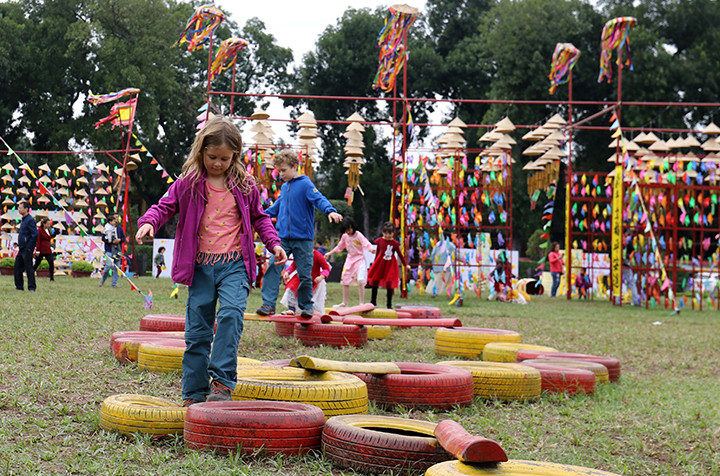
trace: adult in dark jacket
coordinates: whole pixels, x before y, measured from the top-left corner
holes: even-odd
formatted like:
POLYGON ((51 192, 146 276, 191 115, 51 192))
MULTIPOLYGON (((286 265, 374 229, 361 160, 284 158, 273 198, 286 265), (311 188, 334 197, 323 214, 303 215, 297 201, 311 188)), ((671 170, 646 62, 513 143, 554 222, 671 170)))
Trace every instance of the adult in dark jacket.
POLYGON ((17 290, 24 290, 23 272, 27 273, 28 283, 28 291, 36 291, 36 284, 33 266, 33 256, 38 236, 38 232, 34 218, 30 214, 29 202, 23 201, 18 206, 18 211, 22 217, 18 237, 18 246, 19 250, 15 262, 14 272, 15 284, 17 290))
POLYGON ((40 224, 38 227, 38 235, 36 248, 37 254, 35 258, 34 270, 36 271, 43 259, 47 260, 49 268, 50 281, 54 281, 54 254, 51 245, 51 237, 49 231, 53 221, 46 217, 41 219, 40 224))

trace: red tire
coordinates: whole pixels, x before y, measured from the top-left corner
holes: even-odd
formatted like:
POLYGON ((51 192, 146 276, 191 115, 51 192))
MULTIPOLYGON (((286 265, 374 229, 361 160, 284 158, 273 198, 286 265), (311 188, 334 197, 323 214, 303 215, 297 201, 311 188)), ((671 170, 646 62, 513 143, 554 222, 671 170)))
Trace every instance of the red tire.
POLYGON ((310 346, 328 345, 335 347, 343 347, 348 346, 361 347, 367 343, 367 328, 363 326, 336 324, 295 324, 294 331, 294 337, 300 341, 303 345, 310 346))
POLYGON ((366 383, 368 391, 368 398, 380 407, 389 408, 399 405, 419 409, 433 408, 440 409, 450 409, 455 406, 466 406, 472 402, 474 394, 474 383, 472 374, 468 371, 460 368, 430 364, 402 362, 395 362, 401 370, 401 374, 355 374, 366 383))
POLYGON ((294 333, 294 323, 290 322, 274 322, 275 330, 275 334, 282 337, 293 337, 294 333))
POLYGON ((140 331, 185 331, 185 316, 181 315, 157 314, 149 314, 141 318, 140 327, 140 331))
POLYGON ((434 306, 424 305, 402 305, 398 306, 397 310, 404 313, 410 313, 413 318, 442 318, 442 314, 440 308, 434 306))
POLYGON ((208 402, 192 405, 187 409, 184 426, 184 437, 187 448, 216 451, 222 453, 236 452, 243 454, 254 454, 257 450, 267 454, 281 454, 294 455, 303 454, 320 448, 322 432, 325 422, 325 416, 321 409, 313 405, 298 403, 270 401, 229 401, 225 402, 208 402))
POLYGON ((392 473, 395 474, 420 473, 436 463, 449 460, 453 457, 443 449, 433 435, 435 424, 430 422, 400 418, 371 415, 344 415, 330 418, 326 423, 322 437, 322 447, 327 458, 339 467, 350 468, 361 473, 380 474, 392 473))
POLYGON ((132 331, 122 331, 114 333, 111 337, 111 341, 110 345, 113 356, 120 362, 137 362, 137 352, 140 344, 147 342, 152 342, 160 340, 175 339, 184 340, 184 334, 171 332, 132 331))
POLYGON ((558 358, 589 361, 604 365, 608 370, 609 378, 610 382, 615 382, 619 380, 621 373, 621 368, 620 361, 616 358, 604 356, 598 356, 587 354, 576 353, 554 352, 552 353, 548 352, 523 350, 518 352, 517 357, 518 362, 525 360, 546 358, 553 359, 558 358))
POLYGON ((588 370, 534 363, 522 363, 517 364, 537 369, 540 373, 542 390, 551 393, 566 393, 570 395, 582 394, 586 394, 590 395, 594 393, 596 386, 596 378, 594 373, 588 370))

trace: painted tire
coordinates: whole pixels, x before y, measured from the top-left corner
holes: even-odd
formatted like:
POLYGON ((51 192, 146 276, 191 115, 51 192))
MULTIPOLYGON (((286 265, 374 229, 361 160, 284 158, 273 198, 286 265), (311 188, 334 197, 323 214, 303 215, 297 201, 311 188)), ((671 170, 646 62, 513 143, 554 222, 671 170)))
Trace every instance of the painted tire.
POLYGON ((151 396, 124 394, 107 397, 100 406, 100 427, 105 430, 119 432, 125 434, 144 433, 157 435, 182 434, 186 409, 168 400, 151 396))
POLYGON ((322 411, 317 406, 295 403, 268 401, 259 402, 251 401, 231 401, 227 402, 208 402, 192 405, 187 409, 184 426, 184 439, 187 447, 192 449, 216 451, 220 453, 237 452, 243 454, 254 454, 256 453, 297 455, 320 449, 322 431, 326 420, 322 411))
POLYGON ((472 402, 474 395, 473 375, 467 370, 453 367, 430 364, 403 362, 395 362, 401 370, 401 374, 355 374, 363 380, 367 385, 369 399, 379 406, 385 408, 391 408, 400 405, 411 408, 422 409, 432 408, 441 409, 450 409, 455 406, 466 406, 472 402))
POLYGON ((368 340, 376 340, 385 339, 390 337, 392 333, 391 327, 387 326, 369 325, 370 326, 365 326, 367 330, 367 334, 368 340))
POLYGON ((566 393, 570 395, 583 394, 590 395, 594 393, 596 386, 596 378, 593 372, 576 368, 539 364, 521 362, 514 365, 526 366, 539 370, 542 381, 542 390, 551 393, 566 393))
POLYGON ((551 347, 517 343, 501 343, 496 342, 486 344, 483 350, 482 359, 485 361, 512 363, 517 361, 517 355, 520 350, 528 350, 548 352, 557 352, 557 350, 551 347))
POLYGON ((530 359, 519 362, 524 365, 531 363, 575 368, 590 371, 594 373, 596 378, 596 382, 598 385, 606 383, 609 383, 609 373, 607 368, 603 365, 598 363, 587 361, 567 359, 530 359))
POLYGON ((184 340, 174 339, 167 339, 165 340, 146 343, 142 343, 138 350, 138 365, 139 369, 163 373, 178 372, 182 373, 182 362, 183 356, 186 346, 184 340))
POLYGON ((149 314, 141 318, 140 327, 140 331, 180 331, 184 332, 185 328, 185 315, 156 314, 149 314))
POLYGON ((361 473, 384 474, 392 471, 396 474, 418 473, 439 462, 448 460, 453 457, 443 449, 433 435, 436 425, 430 422, 400 418, 370 415, 335 416, 326 422, 322 437, 322 447, 327 458, 339 467, 352 469, 361 473))
POLYGON ((137 353, 140 345, 145 342, 153 342, 165 339, 175 339, 184 340, 184 332, 163 332, 141 331, 120 331, 112 334, 110 344, 111 351, 114 357, 120 362, 124 363, 137 361, 137 353))
POLYGON ((239 368, 237 384, 233 393, 233 400, 269 400, 302 403, 314 405, 323 410, 326 418, 337 415, 347 415, 368 412, 368 399, 367 388, 363 381, 352 375, 339 372, 313 372, 298 368, 284 367, 280 368, 263 366, 247 366, 239 368))
POLYGON ((619 380, 621 373, 621 368, 620 361, 616 358, 604 356, 597 356, 589 354, 556 352, 551 353, 540 351, 525 350, 518 352, 517 361, 541 358, 550 358, 554 359, 558 358, 588 361, 598 363, 604 365, 608 370, 610 382, 615 382, 619 380))
POLYGON ((360 316, 367 318, 392 319, 398 318, 398 312, 392 309, 384 309, 376 308, 371 311, 363 312, 360 316))
POLYGON ((290 365, 290 361, 293 359, 287 358, 283 359, 276 359, 267 361, 263 361, 261 365, 263 366, 276 367, 289 367, 290 365))
POLYGON ((294 333, 294 322, 274 322, 275 334, 282 337, 293 337, 294 333))
POLYGON ((516 364, 478 361, 445 361, 437 364, 467 369, 473 375, 475 395, 486 399, 515 400, 523 400, 536 399, 541 396, 542 384, 540 372, 536 369, 524 368, 516 364))
POLYGON ((361 347, 367 343, 367 329, 363 326, 337 324, 295 324, 294 331, 294 337, 300 341, 304 346, 315 346, 326 345, 336 347, 344 347, 348 346, 361 347))
POLYGON ((496 342, 521 343, 522 339, 520 334, 511 330, 464 327, 459 328, 438 328, 435 332, 434 348, 437 355, 452 355, 476 359, 480 357, 486 344, 496 342))
POLYGON ((426 305, 402 305, 397 307, 397 310, 403 312, 411 314, 413 318, 442 318, 442 314, 440 308, 434 306, 426 305))
POLYGON ((424 476, 621 476, 617 474, 594 469, 570 465, 536 461, 512 460, 487 467, 467 464, 454 460, 434 465, 428 469, 424 476))

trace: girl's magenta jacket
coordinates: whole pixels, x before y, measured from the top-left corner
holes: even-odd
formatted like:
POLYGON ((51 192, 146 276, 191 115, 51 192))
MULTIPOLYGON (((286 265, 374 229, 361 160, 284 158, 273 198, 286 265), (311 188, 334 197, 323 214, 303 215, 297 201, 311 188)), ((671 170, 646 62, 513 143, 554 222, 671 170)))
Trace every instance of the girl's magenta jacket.
MULTIPOLYGON (((152 206, 138 221, 138 225, 151 224, 155 232, 175 214, 179 214, 176 232, 171 276, 174 282, 192 286, 196 254, 198 249, 198 231, 202 214, 205 209, 206 199, 205 195, 206 185, 205 175, 201 174, 193 187, 192 176, 182 177, 174 182, 157 204, 152 206)), ((244 194, 237 188, 231 189, 240 212, 243 232, 241 236, 241 250, 250 283, 254 283, 256 276, 256 264, 254 243, 252 230, 256 231, 260 239, 270 251, 281 244, 271 219, 263 210, 257 188, 253 187, 249 194, 244 194)))

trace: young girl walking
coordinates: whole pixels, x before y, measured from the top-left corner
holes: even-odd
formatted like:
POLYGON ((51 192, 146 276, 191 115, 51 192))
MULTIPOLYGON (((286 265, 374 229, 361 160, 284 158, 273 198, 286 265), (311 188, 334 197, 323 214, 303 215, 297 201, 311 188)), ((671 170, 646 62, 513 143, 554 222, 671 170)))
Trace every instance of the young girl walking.
POLYGON ((172 184, 166 194, 139 219, 136 237, 139 243, 146 236, 153 237, 156 231, 174 215, 179 214, 173 257, 172 278, 175 283, 189 285, 186 313, 185 334, 186 349, 183 358, 182 395, 185 406, 201 402, 230 400, 237 380, 237 350, 243 327, 243 318, 250 289, 256 273, 253 231, 257 232, 259 237, 273 253, 277 264, 282 265, 287 258, 270 218, 263 211, 259 193, 251 176, 247 174, 241 160, 242 138, 236 126, 227 118, 216 116, 209 119, 204 128, 197 134, 187 159, 183 165, 181 177, 172 184), (213 329, 217 319, 217 328, 213 336, 213 329))
POLYGON ((343 233, 339 242, 336 247, 331 250, 325 255, 326 259, 331 255, 347 249, 347 256, 343 268, 341 279, 341 283, 343 286, 343 300, 339 307, 348 306, 350 285, 358 284, 359 300, 360 305, 364 303, 364 289, 367 278, 367 265, 364 254, 364 250, 373 253, 375 252, 371 244, 363 234, 357 230, 357 225, 355 221, 352 217, 345 217, 342 222, 341 229, 343 233))
POLYGON ((398 256, 404 267, 411 269, 402 253, 400 243, 395 240, 395 226, 390 222, 385 222, 382 227, 382 236, 374 242, 377 246, 375 259, 370 268, 367 282, 371 289, 371 303, 377 306, 377 299, 378 287, 386 288, 387 292, 387 308, 392 310, 392 299, 394 291, 398 286, 399 281, 398 264, 395 254, 398 256))

